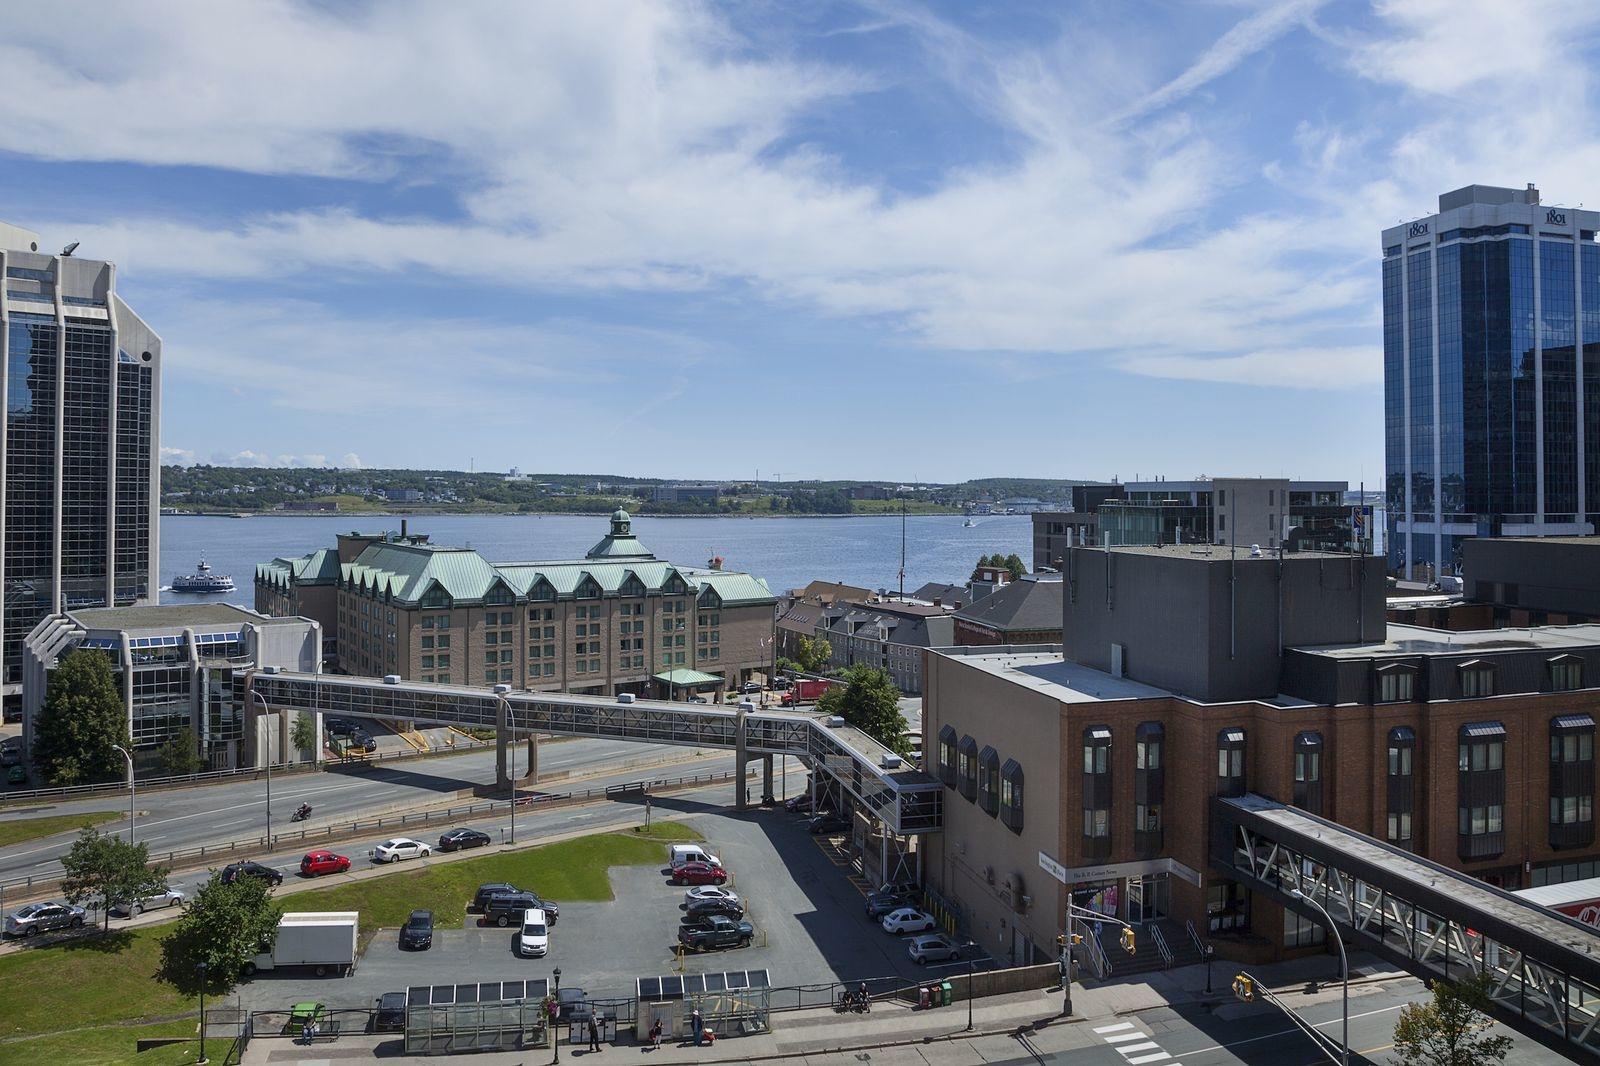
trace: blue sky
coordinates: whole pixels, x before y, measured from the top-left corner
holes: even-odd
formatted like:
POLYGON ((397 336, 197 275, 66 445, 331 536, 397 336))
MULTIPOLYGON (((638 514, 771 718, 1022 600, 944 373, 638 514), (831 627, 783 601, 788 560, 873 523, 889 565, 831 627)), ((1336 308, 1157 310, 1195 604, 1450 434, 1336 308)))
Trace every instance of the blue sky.
POLYGON ((1487 0, 856 3, 279 3, 43 4, 0 34, 0 68, 30 92, 0 120, 0 217, 119 264, 119 289, 165 339, 163 446, 170 461, 588 471, 675 477, 842 477, 947 480, 998 474, 1092 478, 1255 474, 1382 479, 1377 233, 1461 184, 1539 184, 1548 203, 1581 203, 1600 171, 1591 77, 1600 4, 1487 0))

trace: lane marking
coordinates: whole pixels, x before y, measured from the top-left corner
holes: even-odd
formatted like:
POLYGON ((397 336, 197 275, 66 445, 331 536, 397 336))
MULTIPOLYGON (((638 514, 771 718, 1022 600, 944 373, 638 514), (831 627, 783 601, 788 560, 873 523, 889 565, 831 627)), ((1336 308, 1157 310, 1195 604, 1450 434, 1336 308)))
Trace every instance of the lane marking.
MULTIPOLYGON (((1264 1040, 1277 1038, 1287 1034, 1302 1033, 1299 1028, 1289 1028, 1259 1036, 1184 1052, 1185 1055, 1195 1055, 1220 1050, 1225 1050, 1264 1040)), ((1393 1006, 1375 1009, 1371 1011, 1349 1015, 1351 1020, 1400 1010, 1409 1004, 1398 1004, 1393 1006)), ((1321 1023, 1309 1023, 1314 1028, 1323 1028, 1341 1023, 1342 1017, 1336 1017, 1321 1023)))
POLYGON ((1133 1040, 1145 1039, 1145 1034, 1137 1032, 1132 1032, 1106 1037, 1107 1042, 1114 1043, 1118 1043, 1133 1040))
POLYGON ((1135 1052, 1147 1051, 1160 1048, 1156 1042, 1149 1040, 1140 1043, 1115 1047, 1119 1052, 1125 1056, 1135 1052))
POLYGON ((1134 1028, 1133 1024, 1129 1022, 1099 1027, 1092 1030, 1097 1034, 1104 1034, 1117 1032, 1134 1028))
POLYGON ((1158 1051, 1152 1054, 1136 1057, 1132 1057, 1127 1060, 1130 1066, 1139 1066, 1142 1064, 1156 1062, 1173 1058, 1170 1054, 1164 1051, 1158 1051))

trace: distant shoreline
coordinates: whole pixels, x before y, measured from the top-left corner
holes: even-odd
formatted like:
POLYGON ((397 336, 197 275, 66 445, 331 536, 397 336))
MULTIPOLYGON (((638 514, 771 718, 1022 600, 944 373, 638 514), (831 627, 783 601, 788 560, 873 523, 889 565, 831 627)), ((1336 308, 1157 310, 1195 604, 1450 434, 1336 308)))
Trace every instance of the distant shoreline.
MULTIPOLYGON (((349 518, 511 517, 608 517, 613 511, 540 511, 536 512, 494 511, 453 512, 443 511, 342 511, 338 512, 284 511, 273 510, 261 512, 179 512, 160 514, 160 518, 178 518, 197 517, 238 519, 259 517, 340 519, 349 518)), ((635 514, 635 519, 749 519, 753 520, 800 519, 900 518, 900 511, 876 511, 844 514, 742 513, 716 514, 635 514)), ((961 512, 908 512, 907 517, 926 517, 1025 518, 1029 515, 996 515, 966 516, 961 512)))

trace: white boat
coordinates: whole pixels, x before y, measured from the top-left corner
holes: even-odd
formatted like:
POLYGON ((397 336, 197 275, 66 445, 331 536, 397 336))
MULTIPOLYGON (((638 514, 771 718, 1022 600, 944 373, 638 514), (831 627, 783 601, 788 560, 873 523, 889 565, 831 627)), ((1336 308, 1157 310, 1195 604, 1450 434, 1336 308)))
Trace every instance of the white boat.
POLYGON ((976 526, 976 524, 969 516, 964 523, 964 528, 971 528, 976 526))
POLYGON ((198 564, 196 573, 189 575, 182 575, 174 577, 171 588, 176 592, 205 593, 224 593, 236 591, 231 576, 212 573, 209 564, 202 560, 198 564))

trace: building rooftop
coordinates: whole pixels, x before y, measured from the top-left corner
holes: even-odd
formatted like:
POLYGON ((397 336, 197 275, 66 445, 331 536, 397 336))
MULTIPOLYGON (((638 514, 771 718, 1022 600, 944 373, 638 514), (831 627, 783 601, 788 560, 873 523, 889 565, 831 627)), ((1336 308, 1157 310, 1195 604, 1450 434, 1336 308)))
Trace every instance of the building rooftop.
POLYGON ((1162 699, 1171 695, 1167 690, 1112 675, 1063 659, 1061 645, 1022 645, 1018 646, 979 646, 935 649, 935 654, 958 660, 963 663, 1065 703, 1093 703, 1114 700, 1162 699))
POLYGON ((68 617, 86 629, 95 629, 128 631, 151 628, 197 627, 204 626, 295 624, 305 620, 294 617, 269 617, 236 605, 221 603, 186 603, 135 607, 91 608, 67 611, 68 617))
MULTIPOLYGON (((1151 545, 1112 545, 1109 550, 1118 553, 1188 558, 1205 561, 1227 561, 1232 558, 1242 561, 1276 561, 1277 557, 1265 542, 1238 545, 1194 543, 1151 545), (1254 554, 1259 547, 1259 555, 1254 554)), ((1283 552, 1284 561, 1292 562, 1297 559, 1358 560, 1366 557, 1348 553, 1307 550, 1283 552)), ((1075 546, 1083 550, 1107 550, 1103 546, 1090 544, 1075 546)))
POLYGON ((1047 630, 1060 630, 1063 622, 1063 581, 1059 575, 1044 577, 1031 575, 1005 585, 993 593, 962 608, 956 615, 959 619, 1000 631, 1047 630))
POLYGON ((1298 647, 1298 651, 1338 658, 1364 658, 1405 655, 1456 655, 1496 651, 1541 650, 1557 651, 1600 646, 1600 624, 1589 624, 1467 631, 1446 631, 1411 625, 1390 623, 1387 628, 1385 641, 1357 644, 1298 647))

